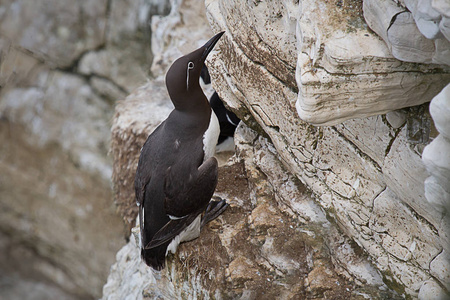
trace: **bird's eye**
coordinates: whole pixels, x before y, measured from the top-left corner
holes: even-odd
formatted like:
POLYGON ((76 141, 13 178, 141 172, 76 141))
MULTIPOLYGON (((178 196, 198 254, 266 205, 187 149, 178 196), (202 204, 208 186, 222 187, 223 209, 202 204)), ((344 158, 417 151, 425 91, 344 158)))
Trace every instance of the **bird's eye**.
POLYGON ((194 68, 194 64, 191 60, 188 64, 188 69, 191 70, 194 68))

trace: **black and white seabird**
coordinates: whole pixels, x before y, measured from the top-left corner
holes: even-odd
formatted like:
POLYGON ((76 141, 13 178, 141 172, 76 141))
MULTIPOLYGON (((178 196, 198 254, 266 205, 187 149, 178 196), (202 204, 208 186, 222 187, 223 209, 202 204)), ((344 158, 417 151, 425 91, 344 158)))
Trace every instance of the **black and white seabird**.
POLYGON ((175 107, 166 120, 161 123, 148 138, 141 151, 135 179, 135 192, 137 204, 139 208, 141 255, 146 264, 157 270, 164 268, 166 255, 170 252, 175 253, 178 245, 182 242, 197 238, 203 225, 219 216, 227 207, 225 200, 217 201, 211 200, 218 180, 218 161, 213 157, 219 133, 219 124, 199 84, 199 77, 206 58, 224 32, 221 32, 213 37, 202 47, 176 60, 166 74, 166 86, 171 100, 175 107))
POLYGON ((228 110, 225 106, 223 102, 215 91, 214 92, 209 100, 212 109, 217 116, 220 128, 220 132, 218 142, 216 148, 216 152, 227 151, 234 151, 234 143, 233 136, 234 138, 234 133, 240 121, 240 119, 232 112, 228 110))
MULTIPOLYGON (((209 101, 213 111, 216 115, 218 119, 220 128, 220 132, 216 148, 216 152, 227 151, 234 151, 234 133, 240 121, 240 119, 231 111, 226 108, 222 100, 219 96, 215 90, 209 101)), ((205 64, 201 72, 201 78, 205 84, 210 84, 211 81, 209 72, 205 64)))

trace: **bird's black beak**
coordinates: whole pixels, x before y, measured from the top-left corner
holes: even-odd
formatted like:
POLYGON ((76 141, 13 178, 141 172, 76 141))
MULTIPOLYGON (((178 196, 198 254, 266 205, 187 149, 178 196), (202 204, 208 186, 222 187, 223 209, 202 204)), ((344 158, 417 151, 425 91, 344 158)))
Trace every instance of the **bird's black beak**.
POLYGON ((212 50, 218 41, 225 32, 226 31, 222 31, 214 36, 203 46, 205 50, 204 51, 201 58, 203 62, 204 61, 208 55, 212 50))

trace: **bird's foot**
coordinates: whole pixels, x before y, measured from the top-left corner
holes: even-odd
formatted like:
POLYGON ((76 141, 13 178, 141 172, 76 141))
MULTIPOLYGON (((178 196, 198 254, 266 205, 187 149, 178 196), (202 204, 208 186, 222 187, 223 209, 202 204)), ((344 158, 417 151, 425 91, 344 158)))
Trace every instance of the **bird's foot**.
POLYGON ((201 228, 202 227, 211 221, 217 218, 220 214, 224 212, 225 210, 229 205, 225 200, 220 198, 221 197, 214 197, 219 199, 221 200, 211 200, 208 205, 202 218, 201 224, 201 228))

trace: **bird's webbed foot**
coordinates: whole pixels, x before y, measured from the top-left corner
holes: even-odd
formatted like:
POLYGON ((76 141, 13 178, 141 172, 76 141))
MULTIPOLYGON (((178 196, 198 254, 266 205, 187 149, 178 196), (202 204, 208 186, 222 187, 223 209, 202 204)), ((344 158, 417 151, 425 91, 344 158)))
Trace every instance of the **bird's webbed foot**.
POLYGON ((225 200, 220 198, 221 197, 215 197, 213 198, 217 198, 220 200, 211 200, 208 205, 202 218, 201 225, 202 229, 204 225, 215 219, 221 214, 222 214, 229 205, 225 200))

